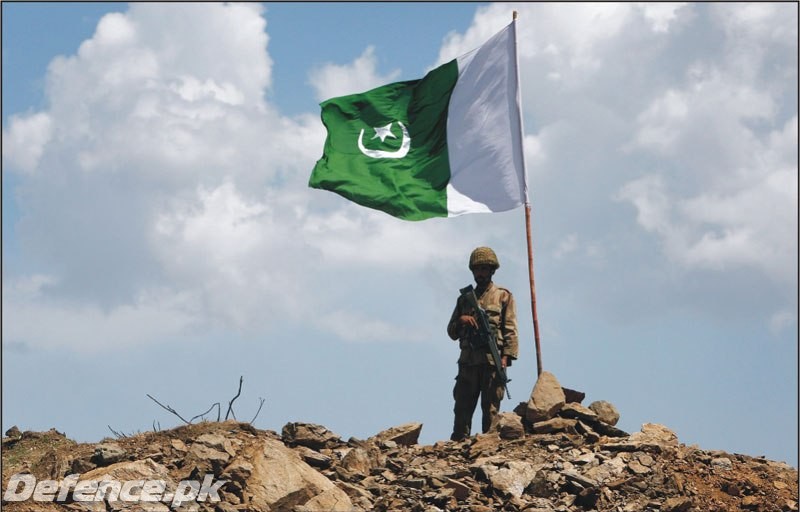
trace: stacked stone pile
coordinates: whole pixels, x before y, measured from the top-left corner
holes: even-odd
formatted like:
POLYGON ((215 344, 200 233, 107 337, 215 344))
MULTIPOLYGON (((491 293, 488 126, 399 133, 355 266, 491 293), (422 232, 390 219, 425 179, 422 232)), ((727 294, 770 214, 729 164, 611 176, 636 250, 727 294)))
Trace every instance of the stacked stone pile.
MULTIPOLYGON (((418 445, 422 424, 410 423, 385 430, 367 439, 344 439, 319 424, 292 422, 284 426, 280 434, 237 422, 203 423, 91 444, 76 444, 54 430, 46 433, 14 432, 3 440, 3 489, 11 474, 27 471, 41 478, 59 479, 78 472, 82 479, 163 479, 173 491, 179 481, 211 474, 226 480, 217 503, 186 503, 178 509, 224 512, 243 511, 345 511, 480 512, 503 511, 550 512, 605 511, 624 512, 749 511, 760 512, 797 511, 798 472, 786 464, 742 455, 703 450, 681 444, 674 433, 662 425, 647 424, 631 436, 615 427, 619 414, 609 402, 595 402, 584 408, 577 393, 563 390, 552 375, 543 373, 527 402, 521 403, 514 411, 500 414, 489 432, 459 442, 443 441, 430 445, 418 445)), ((105 503, 40 504, 32 502, 2 504, 10 511, 69 510, 171 510, 164 503, 128 504, 116 501, 105 503)))

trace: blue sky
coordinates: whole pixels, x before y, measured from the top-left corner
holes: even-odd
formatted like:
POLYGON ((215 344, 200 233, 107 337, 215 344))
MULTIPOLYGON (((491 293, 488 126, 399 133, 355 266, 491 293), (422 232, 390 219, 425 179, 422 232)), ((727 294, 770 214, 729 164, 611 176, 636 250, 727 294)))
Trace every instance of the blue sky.
POLYGON ((176 420, 145 397, 146 392, 190 416, 233 397, 240 374, 245 380, 237 417, 249 420, 262 396, 267 400, 255 426, 278 430, 288 421, 320 422, 345 437, 365 437, 399 422, 422 421, 424 443, 449 437, 457 348, 444 330, 459 288, 472 281, 465 264, 472 247, 494 246, 503 265, 494 278, 517 295, 522 359, 512 367, 508 411, 531 392, 535 375, 522 210, 408 223, 305 186, 325 138, 317 104, 328 97, 422 76, 430 67, 472 50, 510 21, 512 9, 520 10, 520 61, 544 367, 572 388, 618 405, 622 428, 636 432, 645 421, 666 424, 685 443, 797 463, 797 10, 796 4, 246 4, 3 4, 3 428, 58 429, 81 441, 109 436, 108 426, 127 432, 176 425, 176 420))

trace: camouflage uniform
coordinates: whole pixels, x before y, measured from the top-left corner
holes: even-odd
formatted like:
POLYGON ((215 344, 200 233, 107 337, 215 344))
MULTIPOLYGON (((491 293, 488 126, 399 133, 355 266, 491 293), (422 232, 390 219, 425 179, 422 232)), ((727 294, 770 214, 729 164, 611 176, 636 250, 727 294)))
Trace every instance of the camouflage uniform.
MULTIPOLYGON (((470 338, 478 335, 473 328, 459 325, 458 320, 461 315, 475 315, 463 298, 459 297, 447 328, 450 338, 458 338, 461 351, 458 361, 459 368, 453 393, 455 401, 454 411, 455 415, 453 433, 450 439, 459 440, 470 435, 472 417, 480 395, 481 400, 482 418, 482 431, 486 433, 499 409, 500 403, 504 395, 504 389, 495 377, 496 372, 492 356, 488 353, 488 349, 474 350, 470 343, 470 338)), ((495 333, 501 357, 506 355, 508 367, 518 356, 518 339, 515 302, 511 292, 490 282, 478 297, 479 304, 487 313, 491 327, 495 333)))

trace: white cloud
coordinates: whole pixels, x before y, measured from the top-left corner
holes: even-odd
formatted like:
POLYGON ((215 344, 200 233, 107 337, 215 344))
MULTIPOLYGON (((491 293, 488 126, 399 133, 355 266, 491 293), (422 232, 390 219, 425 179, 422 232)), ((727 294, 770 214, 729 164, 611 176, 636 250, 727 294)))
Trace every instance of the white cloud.
POLYGON ((627 183, 622 187, 618 197, 631 203, 636 207, 638 223, 646 230, 659 236, 669 257, 690 267, 710 268, 716 270, 746 267, 755 268, 779 282, 788 283, 796 281, 797 238, 788 234, 797 232, 797 165, 792 156, 796 150, 788 140, 797 140, 797 117, 786 123, 782 130, 771 133, 763 147, 758 148, 750 167, 722 183, 718 183, 714 191, 701 192, 689 197, 682 197, 669 188, 662 177, 652 174, 627 183))
POLYGON ((108 308, 100 305, 54 299, 47 296, 47 289, 58 281, 52 276, 35 275, 27 278, 19 278, 3 285, 3 316, 14 321, 3 323, 3 338, 21 346, 39 349, 66 349, 78 352, 107 351, 136 346, 149 345, 160 340, 180 338, 185 335, 187 330, 196 326, 199 318, 193 313, 197 306, 188 294, 164 289, 141 292, 130 302, 116 307, 108 308))
POLYGON ((27 172, 33 171, 37 166, 44 151, 44 147, 52 137, 52 123, 49 114, 39 112, 25 116, 15 115, 11 116, 8 130, 3 129, 3 157, 6 169, 12 170, 17 169, 27 172))
POLYGON ((309 215, 303 226, 303 232, 310 246, 318 249, 326 262, 339 265, 357 262, 361 265, 392 268, 399 271, 417 268, 434 259, 445 258, 458 258, 471 249, 468 242, 460 240, 443 221, 427 221, 425 225, 398 220, 383 214, 366 213, 355 209, 361 207, 349 207, 345 210, 331 213, 309 215))
POLYGON ((309 80, 316 92, 316 99, 320 101, 339 96, 364 92, 371 89, 397 80, 400 70, 394 70, 384 75, 378 72, 378 64, 374 46, 368 46, 360 56, 350 63, 344 65, 329 63, 316 67, 309 72, 309 80))
POLYGON ((578 238, 575 233, 571 233, 564 238, 557 246, 554 252, 554 257, 557 259, 561 259, 566 256, 576 251, 579 247, 578 238))
POLYGON ((638 118, 639 130, 636 136, 636 143, 642 148, 655 150, 672 157, 700 140, 707 146, 712 145, 738 159, 745 155, 736 154, 737 149, 742 150, 741 144, 750 145, 752 130, 747 126, 747 122, 774 118, 776 111, 775 98, 766 91, 761 90, 753 84, 744 83, 716 69, 705 69, 701 66, 692 66, 689 70, 689 83, 681 90, 670 89, 655 99, 638 118))
POLYGON ((777 312, 772 315, 769 320, 769 327, 771 332, 775 335, 779 334, 794 327, 796 328, 797 322, 797 310, 784 309, 777 312))
POLYGON ((429 338, 429 333, 409 331, 408 326, 395 325, 358 312, 336 311, 335 312, 323 315, 317 320, 317 326, 326 331, 333 333, 343 340, 353 342, 421 342, 429 338))
POLYGON ((643 12, 645 18, 649 21, 654 32, 668 32, 671 24, 677 19, 679 11, 687 5, 686 3, 644 3, 639 5, 643 12))
MULTIPOLYGON (((712 14, 720 23, 733 45, 739 46, 743 39, 748 40, 748 44, 759 42, 773 42, 789 46, 797 44, 797 25, 793 23, 786 23, 787 18, 797 17, 797 5, 789 5, 783 6, 778 4, 766 2, 751 2, 739 5, 722 3, 711 6, 712 14)), ((754 46, 750 51, 759 49, 754 46)))
MULTIPOLYGON (((253 4, 132 4, 127 12, 107 15, 75 55, 54 59, 47 74, 47 110, 12 117, 4 134, 4 160, 19 168, 22 218, 16 230, 26 252, 37 256, 29 276, 17 275, 5 303, 12 341, 97 348, 115 337, 129 344, 185 335, 216 327, 264 331, 280 321, 302 323, 308 308, 333 311, 342 273, 356 269, 370 277, 387 274, 400 281, 425 273, 447 288, 462 278, 465 257, 475 245, 492 244, 509 264, 503 268, 525 268, 520 216, 487 216, 409 223, 352 204, 331 193, 307 189, 307 178, 326 136, 316 112, 287 119, 263 98, 273 82, 262 8, 253 4), (317 283, 330 283, 320 294, 317 283)), ((520 4, 520 53, 526 124, 525 148, 534 212, 536 245, 569 268, 583 287, 604 273, 594 271, 615 261, 631 274, 656 262, 617 260, 608 256, 620 239, 635 246, 655 239, 669 262, 692 270, 721 272, 756 271, 790 288, 796 260, 797 163, 796 156, 796 65, 784 36, 793 34, 782 7, 751 13, 749 7, 633 4, 520 4), (682 46, 687 30, 701 43, 709 32, 724 44, 682 46), (753 48, 742 48, 733 36, 745 32, 753 48), (630 232, 633 214, 642 230, 630 232), (634 204, 624 209, 613 197, 634 204)), ((348 64, 325 64, 308 73, 319 99, 361 91, 396 80, 398 71, 381 74, 373 47, 348 64)), ((352 303, 344 315, 322 314, 317 325, 351 341, 407 339, 388 316, 369 318, 352 303)), ((480 6, 468 31, 447 36, 439 54, 440 62, 474 49, 511 20, 508 5, 480 6)))

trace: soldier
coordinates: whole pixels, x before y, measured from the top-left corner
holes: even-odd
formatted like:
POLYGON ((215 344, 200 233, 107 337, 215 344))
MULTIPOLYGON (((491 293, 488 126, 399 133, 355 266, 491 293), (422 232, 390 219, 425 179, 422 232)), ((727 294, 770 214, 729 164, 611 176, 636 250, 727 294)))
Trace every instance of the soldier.
MULTIPOLYGON (((458 361, 458 373, 453 393, 455 401, 454 411, 455 417, 451 440, 460 441, 470 435, 472 418, 479 396, 481 400, 482 418, 482 433, 488 432, 504 394, 503 384, 496 378, 494 362, 486 347, 472 349, 471 339, 477 335, 478 324, 474 312, 465 303, 463 297, 459 297, 447 328, 450 339, 459 340, 461 352, 458 361)), ((475 293, 480 306, 486 311, 491 327, 495 334, 503 368, 511 365, 518 356, 518 339, 515 303, 511 292, 492 283, 492 276, 499 267, 499 262, 493 250, 487 247, 478 247, 470 255, 469 266, 476 283, 475 293)))

